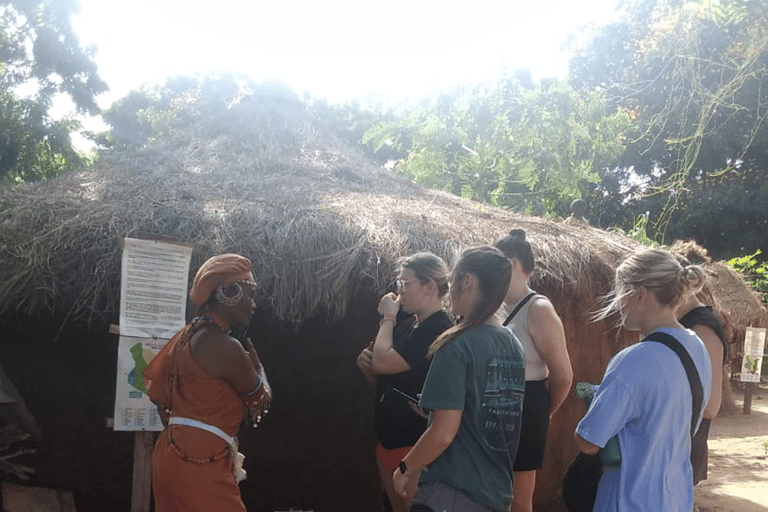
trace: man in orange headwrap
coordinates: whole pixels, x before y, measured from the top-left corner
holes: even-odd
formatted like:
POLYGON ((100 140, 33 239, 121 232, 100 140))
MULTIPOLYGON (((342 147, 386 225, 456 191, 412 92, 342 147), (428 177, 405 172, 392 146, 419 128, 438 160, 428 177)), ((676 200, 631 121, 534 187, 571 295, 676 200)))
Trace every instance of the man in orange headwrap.
POLYGON ((209 259, 200 267, 193 282, 189 297, 198 308, 198 316, 178 332, 148 365, 143 374, 150 381, 147 386, 150 399, 155 403, 166 427, 157 440, 153 457, 153 490, 157 512, 198 511, 245 512, 237 484, 237 433, 247 411, 255 423, 265 414, 271 400, 271 391, 263 367, 249 338, 243 339, 243 344, 229 335, 230 328, 247 326, 255 306, 256 287, 248 258, 235 254, 223 254, 209 259))

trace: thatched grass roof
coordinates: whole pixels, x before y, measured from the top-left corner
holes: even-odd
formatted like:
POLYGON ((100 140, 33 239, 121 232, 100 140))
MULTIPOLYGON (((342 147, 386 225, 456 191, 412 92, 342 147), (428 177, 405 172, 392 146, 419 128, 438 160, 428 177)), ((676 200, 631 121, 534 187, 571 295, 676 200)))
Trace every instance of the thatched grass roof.
POLYGON ((723 261, 712 261, 705 248, 701 247, 691 240, 678 240, 670 247, 671 251, 684 257, 689 263, 703 267, 707 275, 708 284, 699 296, 705 303, 713 305, 715 309, 723 318, 726 324, 732 324, 740 339, 737 341, 743 341, 745 327, 749 326, 758 327, 768 327, 768 316, 761 297, 739 274, 734 271, 723 261))
POLYGON ((294 105, 286 109, 269 102, 249 101, 146 147, 112 153, 89 169, 40 184, 10 186, 0 190, 0 315, 15 311, 31 314, 42 312, 99 322, 114 320, 119 304, 121 237, 159 236, 196 245, 191 271, 210 255, 230 250, 251 257, 264 302, 276 319, 297 325, 319 312, 338 319, 360 286, 382 290, 389 284, 397 256, 428 249, 450 260, 463 247, 491 242, 515 226, 527 230, 541 264, 536 280, 557 283, 565 290, 586 292, 587 297, 602 291, 615 263, 639 244, 621 235, 524 216, 419 187, 373 164, 326 132, 294 105))

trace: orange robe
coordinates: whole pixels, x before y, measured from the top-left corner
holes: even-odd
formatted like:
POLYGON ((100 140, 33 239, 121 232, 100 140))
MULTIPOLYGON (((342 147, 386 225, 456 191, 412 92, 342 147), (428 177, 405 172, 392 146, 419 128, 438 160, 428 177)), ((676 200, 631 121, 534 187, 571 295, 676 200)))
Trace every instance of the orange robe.
MULTIPOLYGON (((158 436, 153 455, 153 490, 156 512, 246 512, 233 471, 234 464, 227 442, 214 434, 198 428, 181 425, 170 425, 158 436)), ((193 358, 190 344, 178 345, 179 340, 188 329, 189 324, 174 336, 142 373, 151 381, 148 395, 156 402, 170 407, 172 417, 190 418, 218 427, 231 436, 236 436, 246 411, 246 405, 230 384, 205 372, 193 358), (178 376, 173 375, 178 369, 178 376)))

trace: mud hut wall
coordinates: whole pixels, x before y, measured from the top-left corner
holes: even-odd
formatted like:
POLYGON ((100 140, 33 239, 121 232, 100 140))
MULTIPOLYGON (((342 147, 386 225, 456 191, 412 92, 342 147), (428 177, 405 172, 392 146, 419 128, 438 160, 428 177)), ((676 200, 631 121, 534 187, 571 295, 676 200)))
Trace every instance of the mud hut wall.
MULTIPOLYGON (((352 296, 345 318, 328 326, 328 318, 318 315, 303 323, 298 330, 287 324, 280 324, 264 308, 258 311, 249 330, 275 390, 274 408, 257 429, 241 429, 241 445, 249 478, 240 485, 247 509, 256 512, 296 509, 335 510, 375 510, 381 506, 381 493, 374 455, 373 401, 375 393, 356 366, 356 356, 376 334, 378 294, 370 289, 362 289, 352 296)), ((44 431, 44 440, 38 452, 24 461, 38 469, 29 484, 73 491, 79 512, 130 509, 134 435, 130 432, 116 432, 106 426, 105 419, 113 416, 116 372, 117 342, 116 336, 67 323, 64 318, 45 317, 2 319, 4 336, 0 348, 3 364, 44 431)))
POLYGON ((374 389, 364 378, 356 365, 357 354, 375 337, 378 326, 378 292, 363 287, 352 296, 344 318, 329 325, 328 318, 318 315, 303 323, 297 331, 291 325, 279 325, 265 310, 259 310, 252 321, 249 332, 264 364, 274 391, 273 408, 259 427, 241 429, 241 451, 246 454, 245 467, 250 477, 239 486, 249 511, 265 512, 294 509, 309 510, 377 510, 381 508, 381 492, 375 458, 375 440, 373 424, 374 389))

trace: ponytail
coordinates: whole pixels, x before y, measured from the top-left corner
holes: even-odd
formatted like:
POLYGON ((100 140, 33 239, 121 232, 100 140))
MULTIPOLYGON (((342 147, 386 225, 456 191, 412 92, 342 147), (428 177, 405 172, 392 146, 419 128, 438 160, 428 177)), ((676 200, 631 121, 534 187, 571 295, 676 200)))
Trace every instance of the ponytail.
POLYGON ((466 250, 461 254, 452 271, 451 280, 451 286, 458 287, 454 293, 461 294, 461 281, 466 274, 471 274, 476 278, 482 298, 475 309, 466 316, 461 318, 457 324, 440 335, 431 345, 428 352, 430 358, 444 345, 465 332, 484 323, 497 312, 505 297, 511 276, 511 264, 508 258, 497 248, 489 246, 481 246, 466 250))

